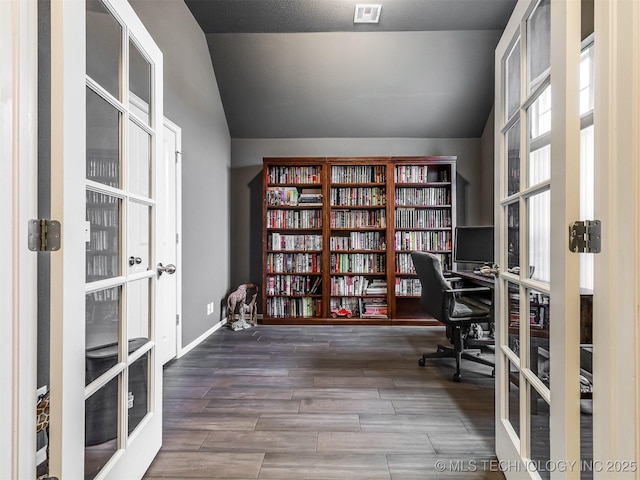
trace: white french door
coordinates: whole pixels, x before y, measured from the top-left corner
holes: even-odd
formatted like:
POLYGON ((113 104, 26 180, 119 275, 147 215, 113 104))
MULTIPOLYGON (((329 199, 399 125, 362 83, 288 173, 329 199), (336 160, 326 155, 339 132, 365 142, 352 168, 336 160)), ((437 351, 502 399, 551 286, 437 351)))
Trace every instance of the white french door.
POLYGON ((165 230, 160 193, 163 184, 162 149, 162 54, 126 0, 93 0, 79 1, 51 0, 52 101, 52 217, 62 222, 62 249, 52 255, 51 292, 51 406, 50 475, 65 478, 106 479, 141 478, 160 447, 162 427, 162 369, 157 347, 159 334, 156 322, 159 283, 166 277, 158 273, 157 265, 165 260, 159 257, 158 234, 165 230))
POLYGON ((502 270, 496 282, 497 293, 496 324, 497 337, 496 364, 496 451, 508 478, 580 478, 580 468, 560 469, 554 466, 580 461, 579 304, 579 256, 568 250, 568 226, 579 218, 580 122, 578 103, 581 42, 580 37, 581 14, 580 2, 548 0, 519 0, 496 51, 496 211, 497 257, 502 270))

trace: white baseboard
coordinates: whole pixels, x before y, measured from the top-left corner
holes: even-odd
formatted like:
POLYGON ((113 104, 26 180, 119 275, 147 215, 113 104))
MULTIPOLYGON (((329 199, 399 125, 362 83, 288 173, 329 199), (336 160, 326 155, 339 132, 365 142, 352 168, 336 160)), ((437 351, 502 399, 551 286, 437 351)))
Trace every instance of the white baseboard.
POLYGON ((228 322, 226 316, 225 318, 212 327, 206 331, 200 336, 189 344, 181 349, 176 356, 176 358, 180 358, 190 351, 196 347, 212 334, 228 322))

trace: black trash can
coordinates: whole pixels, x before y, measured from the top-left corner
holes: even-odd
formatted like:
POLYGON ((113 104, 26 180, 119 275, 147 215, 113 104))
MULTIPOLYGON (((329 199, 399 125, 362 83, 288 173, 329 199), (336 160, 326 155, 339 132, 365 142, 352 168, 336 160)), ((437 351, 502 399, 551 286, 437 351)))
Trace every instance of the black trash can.
MULTIPOLYGON (((118 421, 117 411, 118 385, 118 379, 114 379, 86 400, 85 408, 85 446, 91 446, 103 443, 117 437, 118 421)), ((148 365, 147 356, 145 355, 135 362, 129 370, 129 396, 134 398, 133 405, 129 410, 129 430, 138 425, 140 421, 147 413, 148 365)), ((85 372, 87 385, 117 363, 118 343, 111 343, 91 348, 86 350, 86 367, 85 372)), ((145 338, 135 338, 129 340, 129 353, 134 352, 149 340, 145 338)))

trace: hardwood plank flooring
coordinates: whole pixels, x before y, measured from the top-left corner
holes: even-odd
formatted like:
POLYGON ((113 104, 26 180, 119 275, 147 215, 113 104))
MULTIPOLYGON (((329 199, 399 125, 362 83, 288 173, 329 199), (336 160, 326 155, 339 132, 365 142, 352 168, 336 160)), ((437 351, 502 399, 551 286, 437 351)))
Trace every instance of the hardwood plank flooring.
POLYGON ((463 361, 462 384, 451 381, 454 365, 453 359, 428 360, 425 367, 418 367, 418 359, 422 353, 434 350, 445 334, 442 327, 386 326, 339 326, 260 326, 237 332, 222 328, 181 359, 170 362, 164 370, 164 426, 163 447, 147 472, 144 480, 209 479, 352 479, 356 480, 467 479, 504 479, 503 474, 484 465, 495 465, 493 429, 494 389, 489 367, 463 361), (476 472, 449 469, 440 473, 435 465, 439 459, 452 466, 476 465, 476 472))

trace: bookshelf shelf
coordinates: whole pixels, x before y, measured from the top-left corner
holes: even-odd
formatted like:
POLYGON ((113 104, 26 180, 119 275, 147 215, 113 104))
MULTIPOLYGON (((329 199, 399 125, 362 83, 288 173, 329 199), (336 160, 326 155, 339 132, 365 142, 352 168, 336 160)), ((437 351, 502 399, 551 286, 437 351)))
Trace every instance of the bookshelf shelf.
POLYGON ((410 252, 415 249, 427 250, 441 255, 444 268, 451 268, 453 236, 456 220, 455 157, 426 156, 422 157, 311 157, 265 158, 263 164, 263 182, 265 198, 263 205, 263 322, 267 324, 436 324, 435 320, 424 316, 419 305, 420 285, 410 260, 410 252), (331 314, 341 308, 349 310, 351 316, 341 315, 333 319, 331 314), (298 264, 308 261, 312 264, 307 271, 298 264))

